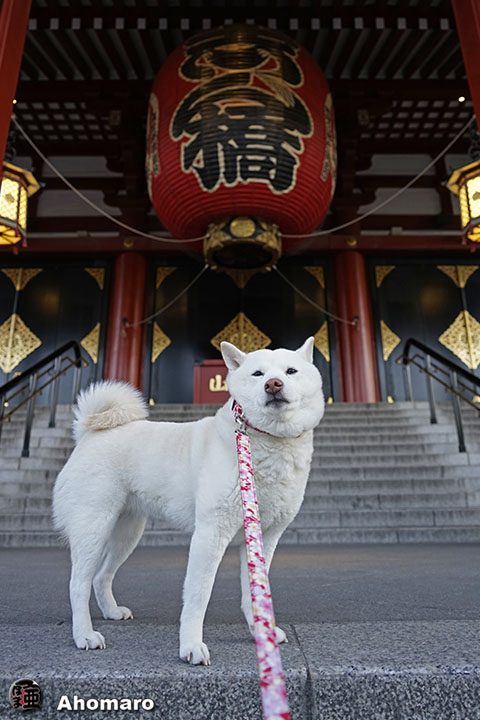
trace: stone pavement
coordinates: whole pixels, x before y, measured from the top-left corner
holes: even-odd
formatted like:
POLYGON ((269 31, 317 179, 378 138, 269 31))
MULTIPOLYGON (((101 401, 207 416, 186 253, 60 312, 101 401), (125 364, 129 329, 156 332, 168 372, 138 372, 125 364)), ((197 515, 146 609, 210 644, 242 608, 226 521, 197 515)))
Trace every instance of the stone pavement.
MULTIPOLYGON (((285 628, 290 642, 281 651, 293 720, 480 720, 480 545, 282 546, 277 552, 270 575, 278 624, 285 628)), ((119 572, 116 583, 117 599, 134 610, 134 622, 103 621, 92 599, 94 626, 106 635, 107 650, 86 652, 75 649, 71 638, 68 596, 69 559, 66 549, 0 549, 0 720, 22 717, 7 702, 9 684, 22 677, 34 678, 44 690, 43 710, 29 713, 29 718, 130 718, 175 720, 261 720, 254 644, 240 616, 239 564, 235 548, 229 550, 221 566, 206 619, 205 638, 212 654, 212 667, 190 667, 178 660, 177 636, 182 582, 187 558, 187 548, 138 548, 119 572), (65 694, 73 704, 75 695, 84 700, 106 698, 153 699, 155 710, 119 711, 110 710, 58 711, 57 706, 65 694)))

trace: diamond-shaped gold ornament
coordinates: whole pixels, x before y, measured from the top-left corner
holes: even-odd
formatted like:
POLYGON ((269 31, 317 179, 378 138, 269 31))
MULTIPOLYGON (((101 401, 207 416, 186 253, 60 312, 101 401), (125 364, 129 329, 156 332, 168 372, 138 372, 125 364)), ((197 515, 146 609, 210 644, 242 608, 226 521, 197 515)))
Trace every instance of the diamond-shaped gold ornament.
POLYGON ((21 318, 16 314, 12 314, 0 327, 0 367, 4 373, 9 373, 31 353, 41 346, 42 342, 25 324, 21 318))
POLYGON ((97 283, 100 289, 103 290, 104 288, 104 282, 105 272, 104 268, 85 268, 85 272, 87 272, 97 283))
POLYGON ((153 337, 152 341, 151 362, 154 363, 162 352, 171 344, 171 340, 162 330, 156 322, 153 325, 153 337))
POLYGON ((219 351, 221 342, 228 341, 244 352, 251 352, 256 350, 265 348, 271 344, 271 339, 252 323, 244 313, 240 311, 230 322, 226 327, 214 336, 211 340, 212 345, 219 351))
POLYGON ((314 336, 314 344, 318 351, 323 355, 327 362, 330 362, 330 351, 329 346, 328 325, 326 320, 314 336))
POLYGON ((90 333, 87 334, 80 342, 81 346, 85 349, 92 359, 95 365, 98 361, 98 352, 100 332, 100 322, 97 323, 90 333))
POLYGON ((37 275, 42 272, 42 268, 4 268, 2 271, 13 283, 17 291, 23 290, 30 280, 37 275))
POLYGON ((383 266, 375 266, 376 281, 376 285, 378 289, 386 277, 394 270, 396 266, 385 265, 383 266))
POLYGON ((322 288, 325 288, 325 284, 324 269, 322 266, 305 266, 305 270, 309 272, 318 282, 322 288))
POLYGON ((468 311, 461 311, 457 317, 447 330, 439 336, 438 340, 442 344, 464 363, 468 367, 473 370, 477 369, 480 363, 480 324, 476 318, 471 315, 468 311))
POLYGON ((476 272, 479 266, 469 265, 465 266, 461 265, 448 265, 444 266, 436 266, 443 272, 452 279, 452 280, 458 287, 463 288, 465 287, 471 275, 476 272))
POLYGON ((176 270, 176 267, 170 266, 163 266, 157 268, 156 275, 156 282, 155 286, 157 290, 165 279, 176 270))
POLYGON ((400 337, 393 332, 382 319, 380 325, 382 342, 383 358, 385 362, 388 360, 391 354, 401 341, 400 337))

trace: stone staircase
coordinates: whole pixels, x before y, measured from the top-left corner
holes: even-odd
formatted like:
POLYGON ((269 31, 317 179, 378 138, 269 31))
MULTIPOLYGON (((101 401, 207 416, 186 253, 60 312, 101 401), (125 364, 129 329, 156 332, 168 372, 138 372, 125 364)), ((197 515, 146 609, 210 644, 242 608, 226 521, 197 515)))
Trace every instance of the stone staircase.
MULTIPOLYGON (((417 542, 480 542, 480 418, 474 410, 467 407, 463 412, 468 453, 459 453, 455 428, 449 407, 439 406, 439 424, 430 425, 427 403, 400 403, 391 404, 336 404, 327 406, 326 414, 315 434, 315 450, 311 475, 302 509, 282 539, 282 543, 394 543, 417 542)), ((72 415, 70 406, 58 406, 56 428, 48 428, 48 409, 41 407, 37 408, 32 431, 30 457, 21 459, 24 418, 19 414, 3 427, 0 442, 0 547, 42 547, 59 545, 59 539, 51 527, 50 510, 52 484, 72 449, 71 426, 72 415)), ((199 405, 167 405, 151 407, 151 419, 156 420, 192 420, 216 412, 217 406, 199 405)), ((189 535, 170 528, 160 521, 150 521, 142 539, 144 545, 187 544, 189 535)))

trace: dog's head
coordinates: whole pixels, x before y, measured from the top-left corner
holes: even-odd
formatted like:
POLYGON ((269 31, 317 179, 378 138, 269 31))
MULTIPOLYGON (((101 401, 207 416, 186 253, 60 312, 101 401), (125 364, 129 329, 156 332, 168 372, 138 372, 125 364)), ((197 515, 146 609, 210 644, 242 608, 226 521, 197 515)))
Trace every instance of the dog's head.
POLYGON ((271 350, 266 349, 248 353, 243 352, 228 342, 221 342, 221 351, 228 370, 227 381, 230 394, 241 406, 249 423, 259 429, 280 437, 293 437, 314 428, 322 418, 324 410, 324 401, 322 389, 322 380, 319 372, 313 364, 313 348, 314 340, 311 336, 297 351, 283 349, 271 350))

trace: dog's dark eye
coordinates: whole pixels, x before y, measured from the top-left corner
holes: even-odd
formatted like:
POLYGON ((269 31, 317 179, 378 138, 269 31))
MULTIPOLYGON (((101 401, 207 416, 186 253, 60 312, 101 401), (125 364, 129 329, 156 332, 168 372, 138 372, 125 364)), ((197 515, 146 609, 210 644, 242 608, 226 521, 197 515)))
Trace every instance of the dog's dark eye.
POLYGON ((288 368, 286 372, 286 374, 292 375, 298 372, 295 368, 288 368))
POLYGON ((262 371, 258 370, 253 373, 252 372, 252 376, 257 376, 255 377, 262 376, 263 376, 264 373, 262 371))

